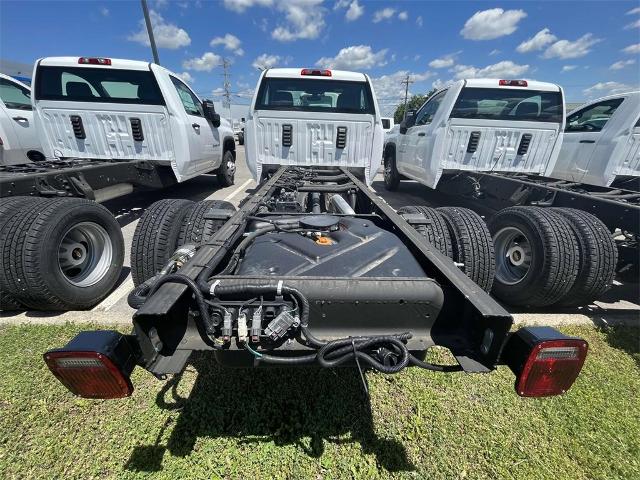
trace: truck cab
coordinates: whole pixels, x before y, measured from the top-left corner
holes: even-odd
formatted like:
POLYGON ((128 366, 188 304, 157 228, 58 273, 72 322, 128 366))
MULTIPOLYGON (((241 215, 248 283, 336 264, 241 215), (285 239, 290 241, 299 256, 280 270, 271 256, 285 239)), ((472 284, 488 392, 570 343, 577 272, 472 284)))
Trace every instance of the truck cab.
POLYGON ((557 162, 548 169, 547 177, 606 187, 611 186, 615 183, 626 188, 638 189, 637 185, 640 178, 640 90, 597 99, 571 112, 567 117, 563 143, 557 162), (636 186, 632 188, 633 181, 636 186))
POLYGON ((78 57, 49 57, 37 61, 34 70, 34 121, 48 158, 79 158, 86 159, 147 160, 170 167, 179 182, 216 169, 225 179, 222 183, 233 184, 234 162, 223 161, 224 151, 234 151, 233 131, 227 121, 220 119, 211 102, 203 101, 174 73, 154 63, 122 59, 78 57))
POLYGON ((245 132, 247 163, 256 181, 280 165, 326 167, 345 167, 370 183, 377 172, 381 162, 383 141, 383 129, 379 107, 368 76, 361 73, 335 70, 300 68, 267 69, 261 74, 246 123, 245 132))
POLYGON ((492 171, 537 174, 543 174, 550 163, 554 163, 561 147, 564 122, 564 96, 561 87, 553 84, 526 80, 470 79, 459 81, 439 90, 428 99, 417 112, 410 112, 396 132, 387 134, 385 149, 385 184, 391 189, 396 188, 401 177, 413 179, 431 188, 435 188, 443 173, 450 171, 492 171))

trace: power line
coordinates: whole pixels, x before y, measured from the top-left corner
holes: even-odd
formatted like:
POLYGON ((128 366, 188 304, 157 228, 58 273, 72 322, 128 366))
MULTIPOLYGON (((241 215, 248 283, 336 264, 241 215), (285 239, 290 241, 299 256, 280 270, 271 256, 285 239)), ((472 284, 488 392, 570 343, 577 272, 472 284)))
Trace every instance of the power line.
POLYGON ((410 81, 410 76, 408 74, 405 79, 400 83, 404 85, 405 85, 404 106, 403 121, 406 119, 407 111, 408 89, 409 85, 415 81, 411 80, 410 81))

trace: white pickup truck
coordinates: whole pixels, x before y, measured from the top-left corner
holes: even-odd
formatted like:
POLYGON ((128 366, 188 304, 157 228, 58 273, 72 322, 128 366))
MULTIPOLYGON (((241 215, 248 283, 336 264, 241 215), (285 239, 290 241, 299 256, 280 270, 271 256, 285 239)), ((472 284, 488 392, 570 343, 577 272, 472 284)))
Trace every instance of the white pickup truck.
POLYGON ((72 57, 50 57, 36 61, 33 79, 34 92, 35 122, 48 158, 72 158, 144 160, 170 166, 178 183, 214 170, 223 186, 233 185, 235 169, 235 145, 230 124, 216 113, 212 102, 202 100, 174 73, 156 64, 140 61, 104 58, 72 57))
POLYGON ((264 175, 282 165, 330 167, 346 167, 370 183, 377 172, 381 162, 383 141, 383 130, 380 111, 369 78, 366 74, 336 70, 299 68, 266 69, 260 77, 246 123, 245 132, 246 152, 248 167, 258 182, 264 175))
MULTIPOLYGON (((205 173, 214 172, 221 186, 233 185, 235 170, 235 143, 230 125, 216 113, 212 102, 200 100, 177 75, 155 64, 138 61, 81 57, 57 57, 38 60, 34 68, 32 101, 35 125, 47 158, 42 161, 21 165, 0 165, 0 256, 8 260, 0 271, 0 310, 30 309, 63 310, 92 308, 108 294, 121 276, 124 254, 123 239, 119 224, 110 212, 99 203, 130 193, 136 188, 162 189, 205 173)), ((192 213, 195 203, 174 199, 167 208, 174 217, 160 229, 147 232, 159 244, 179 235, 181 221, 192 213)))
POLYGON ((549 164, 553 164, 558 156, 562 142, 562 132, 564 125, 564 102, 562 88, 554 84, 525 80, 469 79, 456 82, 438 91, 429 98, 417 112, 411 112, 395 134, 387 133, 384 154, 384 175, 386 188, 396 189, 402 176, 413 179, 431 188, 436 188, 442 174, 448 171, 503 172, 543 174, 549 164))
POLYGON ((7 75, 0 74, 0 165, 22 164, 30 160, 39 161, 44 159, 41 146, 33 124, 33 117, 31 99, 31 89, 25 84, 7 75))
POLYGON ((562 147, 557 162, 548 169, 548 177, 593 185, 604 186, 618 185, 624 188, 638 190, 638 180, 640 180, 640 90, 601 98, 584 105, 568 114, 562 147))

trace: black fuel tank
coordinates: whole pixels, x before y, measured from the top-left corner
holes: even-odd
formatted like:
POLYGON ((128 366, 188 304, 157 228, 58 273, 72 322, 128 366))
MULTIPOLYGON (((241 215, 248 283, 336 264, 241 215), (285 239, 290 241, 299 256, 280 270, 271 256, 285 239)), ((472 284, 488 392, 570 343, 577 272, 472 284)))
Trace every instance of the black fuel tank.
POLYGON ((425 273, 414 257, 403 243, 393 234, 378 227, 371 220, 348 217, 341 217, 338 230, 323 233, 324 240, 318 241, 315 237, 289 232, 275 232, 258 237, 247 249, 243 260, 239 265, 235 275, 343 277, 426 277, 425 273))

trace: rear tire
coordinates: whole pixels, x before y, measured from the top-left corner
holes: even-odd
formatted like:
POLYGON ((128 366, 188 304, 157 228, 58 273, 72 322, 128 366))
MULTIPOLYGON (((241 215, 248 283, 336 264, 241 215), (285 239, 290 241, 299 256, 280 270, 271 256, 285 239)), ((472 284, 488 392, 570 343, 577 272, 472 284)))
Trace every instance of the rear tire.
POLYGON ((412 224, 411 226, 426 239, 432 245, 439 251, 448 257, 453 259, 453 250, 451 237, 445 220, 443 215, 433 208, 421 206, 406 206, 399 209, 397 213, 403 216, 403 214, 418 214, 423 216, 428 223, 420 224, 412 224))
POLYGON ((579 252, 577 240, 570 226, 564 218, 551 210, 538 207, 515 206, 498 211, 490 221, 488 225, 493 237, 496 261, 496 272, 492 293, 507 304, 530 307, 542 307, 554 304, 564 297, 573 286, 577 276, 579 252))
POLYGON ((224 152, 221 165, 216 172, 218 181, 222 187, 226 187, 230 186, 234 184, 235 172, 236 171, 235 158, 232 151, 228 150, 224 152))
POLYGON ((4 254, 8 246, 12 261, 9 265, 10 274, 9 289, 22 303, 32 308, 42 310, 80 310, 93 307, 109 294, 121 274, 124 255, 124 243, 120 227, 111 213, 104 207, 90 200, 75 198, 39 200, 20 214, 25 214, 21 219, 15 218, 7 226, 10 242, 2 247, 4 254))
POLYGON ((551 210, 562 216, 569 224, 577 238, 580 256, 577 279, 570 291, 557 304, 561 306, 578 306, 588 304, 602 295, 609 289, 614 279, 618 256, 617 247, 612 235, 604 223, 592 214, 579 210, 567 208, 552 208, 551 210))
POLYGON ((453 261, 463 265, 462 269, 466 275, 485 291, 489 292, 493 284, 495 272, 495 255, 491 233, 481 216, 469 209, 454 207, 443 207, 436 210, 443 215, 449 229, 453 245, 453 261))
POLYGON ((244 145, 244 135, 245 134, 241 133, 239 134, 238 135, 238 144, 240 145, 244 145))
POLYGON ((179 236, 178 246, 189 244, 199 245, 205 242, 219 230, 226 222, 226 220, 205 219, 205 214, 212 209, 230 210, 231 212, 235 212, 235 207, 230 203, 225 201, 211 200, 206 200, 195 203, 188 212, 183 221, 179 236))
POLYGON ((167 263, 177 248, 183 222, 193 204, 193 201, 178 199, 163 199, 152 204, 138 222, 133 236, 131 252, 131 270, 133 282, 137 286, 158 273, 167 263))
POLYGON ((400 175, 397 169, 394 151, 389 151, 385 153, 384 164, 384 180, 385 188, 390 191, 394 191, 398 190, 400 182, 400 175))

